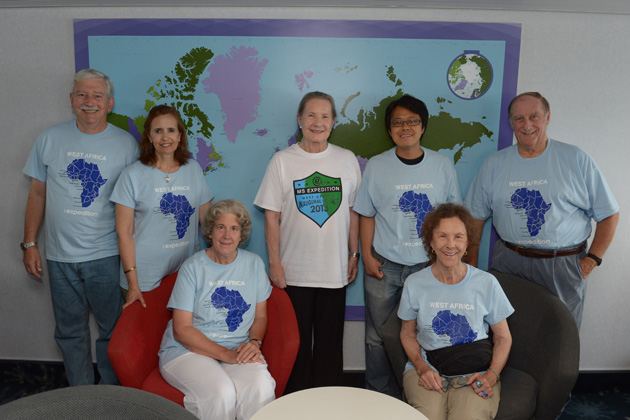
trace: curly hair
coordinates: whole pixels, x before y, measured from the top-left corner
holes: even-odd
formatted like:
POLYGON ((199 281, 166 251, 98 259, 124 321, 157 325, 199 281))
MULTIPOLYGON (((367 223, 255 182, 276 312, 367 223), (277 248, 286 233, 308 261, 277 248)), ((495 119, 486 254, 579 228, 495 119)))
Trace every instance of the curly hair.
POLYGON ((250 214, 249 212, 243 203, 239 201, 230 199, 226 199, 211 205, 202 216, 201 225, 202 233, 209 247, 212 245, 212 241, 209 236, 210 236, 216 223, 223 214, 232 214, 236 216, 241 229, 241 236, 239 246, 247 241, 251 233, 251 228, 252 224, 250 214))
POLYGON ((421 228, 421 238, 428 256, 432 256, 431 259, 434 259, 431 244, 433 237, 433 233, 443 219, 451 218, 455 217, 460 219, 465 225, 468 243, 469 248, 478 244, 479 240, 479 234, 476 229, 474 224, 474 220, 467 208, 460 204, 452 203, 445 203, 439 205, 433 209, 426 215, 421 228))
POLYGON ((186 131, 181 119, 180 114, 176 109, 170 106, 164 104, 155 106, 150 110, 144 124, 144 130, 141 137, 140 144, 140 153, 139 160, 142 164, 155 166, 157 162, 157 157, 153 146, 149 137, 153 120, 157 117, 165 115, 171 115, 177 120, 177 127, 180 134, 180 142, 174 154, 174 159, 181 165, 185 165, 190 157, 190 153, 187 148, 188 142, 186 131))

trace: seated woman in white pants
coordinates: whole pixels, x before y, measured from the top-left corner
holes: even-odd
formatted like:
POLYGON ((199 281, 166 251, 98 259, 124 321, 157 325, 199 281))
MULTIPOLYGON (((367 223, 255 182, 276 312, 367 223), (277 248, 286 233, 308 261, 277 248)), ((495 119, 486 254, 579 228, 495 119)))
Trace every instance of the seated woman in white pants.
POLYGON ((164 334, 159 353, 161 374, 167 382, 185 394, 184 406, 200 419, 225 420, 246 420, 262 407, 274 399, 275 382, 260 351, 267 324, 267 300, 271 292, 271 286, 262 259, 257 255, 237 247, 248 239, 251 229, 250 214, 243 204, 234 200, 223 200, 211 206, 202 219, 203 236, 208 239, 210 247, 193 255, 181 266, 168 306, 174 314, 164 334))

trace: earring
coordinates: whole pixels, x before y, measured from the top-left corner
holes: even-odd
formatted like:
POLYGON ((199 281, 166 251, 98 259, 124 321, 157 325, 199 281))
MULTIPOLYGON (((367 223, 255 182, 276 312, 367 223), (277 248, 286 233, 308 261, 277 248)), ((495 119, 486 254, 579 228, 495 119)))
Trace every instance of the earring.
POLYGON ((464 256, 467 256, 467 251, 465 251, 464 256))

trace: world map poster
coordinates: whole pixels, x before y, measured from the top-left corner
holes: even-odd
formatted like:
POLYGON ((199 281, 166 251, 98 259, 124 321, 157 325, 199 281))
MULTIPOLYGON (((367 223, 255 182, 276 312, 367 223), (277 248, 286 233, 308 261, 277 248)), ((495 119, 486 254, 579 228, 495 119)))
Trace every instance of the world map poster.
MULTIPOLYGON (((478 169, 489 154, 513 143, 507 116, 507 105, 516 93, 520 47, 521 25, 514 24, 399 21, 188 19, 87 19, 74 21, 76 69, 95 68, 107 74, 115 84, 115 107, 108 120, 139 139, 147 113, 155 105, 165 103, 178 108, 187 129, 192 157, 201 165, 216 201, 228 198, 239 199, 250 209, 253 221, 252 235, 244 247, 266 258, 263 211, 252 204, 272 154, 300 140, 296 117, 298 104, 304 93, 317 90, 331 94, 336 102, 338 117, 329 141, 354 152, 362 170, 369 158, 394 146, 384 125, 384 112, 390 102, 406 93, 426 102, 430 116, 421 146, 440 152, 453 160, 464 196, 478 169)), ((362 271, 349 287, 347 297, 347 320, 364 320, 362 271)), ((487 261, 489 245, 484 243, 479 261, 487 261)))

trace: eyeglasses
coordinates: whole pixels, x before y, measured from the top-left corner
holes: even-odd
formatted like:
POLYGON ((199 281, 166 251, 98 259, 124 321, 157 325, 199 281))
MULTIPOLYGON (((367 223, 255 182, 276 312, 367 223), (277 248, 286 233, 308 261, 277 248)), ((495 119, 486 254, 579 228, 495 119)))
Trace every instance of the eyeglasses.
POLYGON ((392 121, 390 122, 390 126, 395 127, 403 127, 405 124, 410 127, 413 126, 417 126, 421 124, 422 120, 420 119, 411 119, 407 120, 400 120, 392 121))
POLYGON ((467 386, 467 383, 470 376, 461 376, 457 377, 451 378, 442 377, 441 383, 443 391, 446 391, 450 386, 454 389, 458 389, 467 386))

